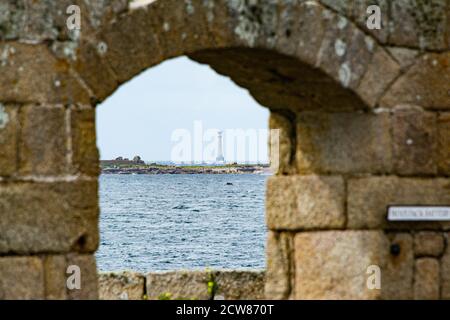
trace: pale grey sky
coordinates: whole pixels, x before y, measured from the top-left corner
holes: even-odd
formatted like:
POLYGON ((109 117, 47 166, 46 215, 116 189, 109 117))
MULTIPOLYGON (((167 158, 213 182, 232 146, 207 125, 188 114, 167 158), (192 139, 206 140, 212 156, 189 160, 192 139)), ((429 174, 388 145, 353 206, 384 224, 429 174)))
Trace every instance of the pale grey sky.
MULTIPOLYGON (((194 136, 195 121, 201 121, 204 133, 209 129, 225 130, 230 129, 251 129, 261 133, 268 128, 268 109, 262 107, 249 95, 248 91, 237 86, 229 78, 219 75, 208 66, 199 64, 185 57, 180 57, 165 62, 144 72, 127 83, 123 84, 113 95, 97 107, 97 133, 101 159, 112 159, 120 156, 131 157, 138 154, 146 161, 158 161, 171 160, 172 152, 178 141, 172 141, 172 135, 181 129, 187 130, 194 136)), ((194 161, 200 161, 198 154, 193 149, 192 156, 194 161)), ((259 141, 257 144, 266 148, 266 141, 259 141)), ((267 150, 259 150, 260 154, 267 154, 267 150)), ((258 156, 260 161, 268 161, 258 156)), ((226 161, 227 155, 224 149, 226 161)))

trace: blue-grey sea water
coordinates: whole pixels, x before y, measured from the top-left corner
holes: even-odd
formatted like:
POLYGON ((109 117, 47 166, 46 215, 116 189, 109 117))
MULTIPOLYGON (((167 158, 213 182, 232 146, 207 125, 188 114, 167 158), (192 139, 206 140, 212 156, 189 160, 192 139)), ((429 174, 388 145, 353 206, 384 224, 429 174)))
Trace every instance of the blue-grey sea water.
POLYGON ((253 174, 200 174, 190 175, 100 175, 100 224, 101 244, 96 255, 99 271, 133 270, 144 272, 159 270, 218 268, 265 268, 265 251, 266 229, 264 217, 264 205, 266 176, 253 174))

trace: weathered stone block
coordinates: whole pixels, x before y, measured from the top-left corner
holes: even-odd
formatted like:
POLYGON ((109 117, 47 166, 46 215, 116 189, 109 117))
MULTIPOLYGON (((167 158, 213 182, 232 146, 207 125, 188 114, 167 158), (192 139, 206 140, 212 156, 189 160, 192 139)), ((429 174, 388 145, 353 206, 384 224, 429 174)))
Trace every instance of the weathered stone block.
POLYGON ((20 157, 20 174, 25 175, 58 175, 67 172, 67 135, 65 109, 61 106, 44 107, 32 105, 27 105, 21 109, 21 122, 20 157))
POLYGON ((44 271, 45 287, 45 299, 54 300, 63 300, 67 298, 67 285, 66 283, 67 279, 66 273, 68 265, 67 264, 66 257, 62 255, 49 255, 42 258, 43 260, 44 271))
POLYGON ((297 21, 299 21, 299 26, 297 30, 293 30, 294 34, 298 32, 298 41, 290 41, 293 42, 297 42, 296 56, 297 56, 303 61, 311 65, 316 65, 318 61, 318 57, 326 32, 330 28, 333 21, 335 22, 338 16, 330 10, 324 8, 312 2, 306 1, 300 5, 299 12, 297 21))
POLYGON ((236 42, 235 46, 264 47, 271 48, 275 44, 278 19, 278 2, 267 0, 262 0, 257 3, 258 4, 245 1, 233 1, 225 0, 224 2, 228 8, 229 14, 229 20, 233 29, 236 42))
POLYGON ((390 0, 368 0, 348 1, 344 1, 326 0, 329 2, 341 3, 345 2, 353 6, 351 16, 358 26, 364 30, 365 32, 369 33, 376 38, 383 44, 387 42, 389 34, 389 14, 390 0), (367 12, 367 10, 370 5, 377 5, 380 9, 381 17, 381 29, 367 29, 367 23, 369 15, 367 12))
POLYGON ((208 281, 210 280, 208 272, 198 271, 174 271, 172 272, 159 272, 149 273, 146 277, 146 288, 148 299, 154 300, 163 299, 189 299, 208 300, 211 295, 208 291, 208 281))
MULTIPOLYGON (((99 40, 95 41, 89 40, 81 41, 75 53, 76 57, 72 63, 73 67, 93 93, 98 101, 102 101, 106 98, 119 86, 115 75, 108 62, 104 57, 108 50, 107 44, 99 40)), ((70 53, 70 47, 68 48, 63 45, 62 52, 68 50, 70 53)))
POLYGON ((266 252, 267 266, 265 288, 265 297, 268 299, 274 299, 279 300, 284 299, 288 299, 292 290, 292 275, 294 274, 293 265, 293 234, 284 232, 279 232, 269 231, 267 241, 266 252))
POLYGON ((420 258, 415 261, 414 289, 414 299, 418 299, 421 300, 425 299, 432 300, 437 300, 440 296, 439 292, 440 288, 440 272, 439 263, 437 259, 431 258, 420 258))
POLYGON ((389 89, 386 94, 380 102, 382 106, 391 107, 401 104, 408 104, 419 105, 425 108, 432 109, 441 109, 450 110, 449 88, 448 83, 450 83, 450 53, 433 54, 429 53, 424 55, 416 61, 414 65, 409 68, 407 72, 397 79, 389 89))
POLYGON ((352 229, 360 229, 364 228, 415 229, 431 228, 438 229, 450 227, 449 222, 387 222, 387 207, 390 205, 447 205, 450 201, 450 180, 442 178, 431 179, 407 178, 390 177, 386 176, 384 177, 352 178, 348 182, 348 197, 347 201, 348 223, 348 227, 352 229))
POLYGON ((42 261, 39 257, 0 257, 0 299, 3 300, 28 299, 44 299, 45 292, 44 283, 44 273, 42 261))
POLYGON ((0 73, 3 75, 0 78, 0 101, 31 102, 60 104, 81 103, 90 103, 90 97, 88 93, 73 75, 66 60, 55 58, 46 45, 30 45, 15 42, 0 44, 0 73))
POLYGON ((341 15, 346 17, 350 20, 354 21, 361 29, 377 38, 380 42, 385 43, 388 36, 389 6, 389 0, 360 0, 356 1, 336 0, 318 0, 323 4, 337 11, 341 15), (374 29, 372 30, 367 28, 367 19, 368 17, 367 10, 370 5, 376 5, 380 8, 381 18, 381 29, 374 29))
POLYGON ((391 166, 390 118, 388 113, 371 114, 349 113, 328 113, 304 112, 297 115, 297 146, 296 157, 298 172, 303 173, 385 173, 390 171, 391 166))
POLYGON ((84 252, 94 252, 98 245, 98 216, 97 193, 97 181, 54 183, 34 183, 0 184, 0 253, 60 253, 73 251, 84 252))
POLYGON ((389 247, 385 252, 387 259, 386 265, 382 268, 381 281, 381 294, 380 298, 388 300, 397 299, 405 300, 413 298, 414 255, 413 246, 413 237, 408 233, 393 233, 391 234, 386 234, 389 241, 389 247))
POLYGON ((392 123, 394 169, 397 174, 404 175, 431 175, 436 174, 437 170, 436 159, 437 145, 436 114, 431 112, 422 112, 417 110, 412 106, 401 106, 394 111, 392 123))
POLYGON ((450 175, 450 113, 441 113, 438 118, 438 174, 450 175))
POLYGON ((265 272, 263 271, 223 270, 221 270, 216 272, 214 280, 217 286, 217 290, 215 293, 215 299, 220 296, 227 300, 260 300, 265 298, 264 294, 265 272))
POLYGON ((412 248, 412 240, 410 236, 402 234, 389 238, 379 231, 320 231, 299 233, 295 236, 295 293, 294 298, 299 299, 406 299, 411 297, 413 261, 412 248), (372 288, 368 284, 372 284, 371 277, 376 276, 369 267, 380 267, 381 288, 372 288), (390 246, 393 242, 399 245, 401 250, 399 255, 393 256, 390 252, 390 246))
POLYGON ((345 221, 344 205, 345 197, 345 187, 343 178, 336 176, 312 176, 277 176, 269 178, 267 186, 267 191, 266 206, 267 210, 266 217, 268 228, 274 230, 278 229, 287 230, 326 228, 343 228, 345 221))
POLYGON ((81 289, 67 289, 68 299, 73 300, 98 300, 98 282, 96 264, 95 257, 92 255, 85 255, 69 254, 66 258, 67 267, 74 265, 80 267, 81 279, 81 289))
POLYGON ((89 107, 81 109, 75 108, 70 111, 72 143, 72 162, 75 172, 85 174, 91 176, 97 176, 99 173, 99 154, 96 143, 95 116, 95 109, 89 107))
POLYGON ((319 52, 317 65, 345 88, 357 88, 360 81, 370 63, 373 54, 376 48, 375 42, 371 37, 367 37, 364 32, 358 29, 348 18, 336 15, 330 20, 319 52))
POLYGON ((109 63, 113 71, 117 78, 118 83, 123 83, 145 69, 161 61, 162 59, 162 49, 157 40, 157 33, 152 31, 152 20, 147 14, 147 10, 137 10, 124 16, 117 22, 107 25, 99 36, 97 45, 101 58, 106 59, 109 63), (131 55, 133 58, 133 64, 128 60, 131 55))
POLYGON ((368 290, 366 283, 366 271, 369 266, 383 264, 383 247, 386 247, 385 239, 380 231, 363 231, 359 232, 351 231, 323 231, 321 232, 306 232, 298 233, 295 237, 295 278, 294 299, 373 299, 379 296, 379 290, 368 290))
POLYGON ((420 231, 414 235, 414 252, 416 256, 440 256, 443 252, 445 244, 444 239, 441 233, 434 232, 430 231, 420 231))
POLYGON ((389 55, 384 48, 378 47, 375 52, 365 74, 362 78, 357 91, 362 99, 371 107, 375 107, 378 103, 378 102, 390 85, 400 72, 400 65, 393 59, 389 55))
POLYGON ((415 63, 416 60, 420 52, 419 50, 401 47, 388 47, 387 49, 396 60, 399 64, 403 71, 404 70, 405 70, 410 66, 415 63))
POLYGON ((18 138, 17 129, 18 131, 17 112, 18 108, 15 106, 6 106, 0 103, 0 176, 9 176, 15 173, 17 165, 17 142, 18 138))
POLYGON ((102 300, 142 300, 144 297, 144 286, 145 280, 144 276, 138 273, 125 271, 120 273, 100 273, 98 278, 99 294, 99 298, 102 300))
POLYGON ((390 33, 389 42, 395 45, 409 47, 418 47, 422 49, 442 50, 448 48, 448 32, 447 15, 449 8, 448 2, 439 0, 420 1, 412 0, 403 0, 399 1, 392 1, 390 11, 390 22, 389 27, 390 33))
POLYGON ((450 247, 448 244, 448 242, 450 238, 450 233, 446 233, 446 239, 447 245, 444 253, 442 257, 441 258, 440 270, 441 278, 441 298, 444 299, 450 299, 450 247))
POLYGON ((294 138, 295 133, 295 129, 291 119, 286 116, 271 111, 269 122, 269 126, 271 131, 270 140, 270 158, 271 168, 275 174, 278 173, 287 173, 295 171, 295 164, 292 163, 293 155, 295 148, 294 138))

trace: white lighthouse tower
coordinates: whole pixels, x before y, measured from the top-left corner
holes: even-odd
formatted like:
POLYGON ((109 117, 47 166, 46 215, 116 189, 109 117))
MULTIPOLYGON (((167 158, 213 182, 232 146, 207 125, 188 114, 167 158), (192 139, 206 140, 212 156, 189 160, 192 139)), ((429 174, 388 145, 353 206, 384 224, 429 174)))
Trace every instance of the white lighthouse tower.
POLYGON ((217 153, 216 162, 219 163, 223 163, 225 162, 223 154, 222 139, 222 131, 218 131, 217 144, 217 153))

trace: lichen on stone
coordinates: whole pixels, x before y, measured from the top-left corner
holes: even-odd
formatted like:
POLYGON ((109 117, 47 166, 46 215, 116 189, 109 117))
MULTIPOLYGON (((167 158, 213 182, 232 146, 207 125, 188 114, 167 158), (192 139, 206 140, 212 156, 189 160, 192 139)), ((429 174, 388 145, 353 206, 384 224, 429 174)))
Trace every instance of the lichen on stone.
POLYGON ((254 46, 258 37, 263 34, 269 45, 271 45, 275 42, 277 19, 277 9, 276 11, 277 1, 273 0, 265 0, 261 1, 253 0, 229 0, 228 3, 230 9, 236 14, 237 24, 234 30, 237 36, 242 40, 248 43, 249 46, 254 46))
POLYGON ((5 45, 3 49, 0 53, 0 66, 3 67, 7 65, 11 55, 15 53, 15 48, 9 45, 5 45))
POLYGON ((55 54, 58 58, 67 59, 75 61, 77 60, 77 50, 80 44, 76 41, 66 41, 62 42, 58 41, 56 41, 52 44, 51 49, 55 54))
POLYGON ((206 9, 207 12, 206 13, 207 20, 209 23, 213 22, 214 18, 214 1, 207 0, 203 0, 203 5, 206 9))
POLYGON ((340 57, 344 56, 346 52, 346 43, 340 39, 336 39, 335 44, 335 50, 336 54, 340 57))
POLYGON ((9 116, 5 109, 5 107, 0 102, 0 129, 4 129, 9 121, 9 116))
POLYGON ((104 42, 102 41, 97 44, 97 51, 100 56, 102 56, 106 54, 108 50, 108 45, 104 42))
POLYGON ((340 68, 339 71, 339 79, 341 83, 344 87, 348 87, 349 84, 351 79, 351 70, 348 64, 349 63, 343 63, 340 68))
POLYGON ((338 24, 337 23, 338 28, 342 30, 343 29, 347 26, 348 22, 347 18, 343 17, 339 17, 338 24))
POLYGON ((185 0, 186 8, 186 12, 190 15, 191 15, 195 13, 195 9, 193 5, 191 0, 185 0))

